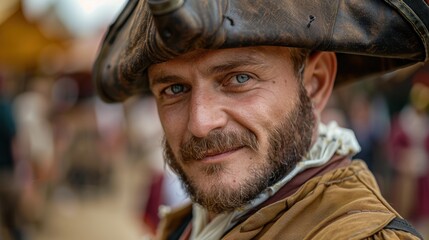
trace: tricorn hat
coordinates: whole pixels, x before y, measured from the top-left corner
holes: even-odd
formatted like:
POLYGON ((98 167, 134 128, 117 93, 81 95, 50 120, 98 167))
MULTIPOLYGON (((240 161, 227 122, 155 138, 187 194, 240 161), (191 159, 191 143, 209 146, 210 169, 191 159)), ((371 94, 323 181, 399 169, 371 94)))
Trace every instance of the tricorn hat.
POLYGON ((337 53, 338 69, 336 84, 354 80, 372 75, 394 70, 420 62, 429 61, 429 5, 427 0, 272 0, 129 0, 121 13, 109 29, 100 49, 93 71, 94 80, 100 97, 107 102, 120 102, 133 95, 148 93, 147 69, 152 64, 162 62, 196 49, 214 49, 264 45, 271 45, 304 48, 316 51, 332 51, 337 53))

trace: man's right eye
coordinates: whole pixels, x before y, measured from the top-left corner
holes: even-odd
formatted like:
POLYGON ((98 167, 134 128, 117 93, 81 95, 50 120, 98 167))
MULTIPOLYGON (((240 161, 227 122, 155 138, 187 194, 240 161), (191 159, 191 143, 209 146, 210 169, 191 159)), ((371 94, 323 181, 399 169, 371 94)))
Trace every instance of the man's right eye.
POLYGON ((164 93, 167 95, 173 96, 174 95, 180 94, 187 91, 187 87, 185 85, 181 84, 174 84, 164 89, 164 93))

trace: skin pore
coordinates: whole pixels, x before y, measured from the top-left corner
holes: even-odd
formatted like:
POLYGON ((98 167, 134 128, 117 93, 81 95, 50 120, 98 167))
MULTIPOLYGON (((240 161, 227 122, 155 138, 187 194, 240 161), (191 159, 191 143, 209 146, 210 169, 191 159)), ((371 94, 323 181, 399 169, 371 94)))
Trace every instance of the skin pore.
POLYGON ((325 86, 314 73, 322 72, 312 61, 325 58, 311 56, 301 80, 293 66, 288 48, 278 47, 252 47, 218 50, 198 50, 163 63, 153 65, 148 69, 151 89, 156 99, 160 118, 165 132, 165 154, 167 162, 178 174, 193 201, 205 207, 213 216, 220 213, 231 211, 248 203, 266 188, 279 180, 288 173, 309 149, 317 120, 317 112, 324 107, 325 95, 329 95, 331 86, 325 86), (312 70, 311 75, 306 69, 312 70))

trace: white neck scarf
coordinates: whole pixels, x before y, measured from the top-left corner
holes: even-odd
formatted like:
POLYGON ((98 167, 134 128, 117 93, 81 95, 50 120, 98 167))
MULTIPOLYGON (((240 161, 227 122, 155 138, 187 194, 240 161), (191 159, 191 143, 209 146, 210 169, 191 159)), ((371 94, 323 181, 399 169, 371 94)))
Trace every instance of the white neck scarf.
POLYGON ((191 240, 216 240, 221 238, 223 234, 233 226, 238 218, 246 213, 272 196, 283 186, 299 173, 306 169, 321 166, 325 164, 336 154, 343 156, 350 156, 354 155, 360 151, 360 147, 352 130, 339 127, 336 122, 332 122, 327 125, 319 123, 319 132, 318 139, 307 154, 295 167, 291 172, 278 182, 272 186, 264 190, 259 196, 246 206, 235 211, 218 215, 210 222, 208 222, 208 212, 201 206, 197 204, 193 204, 193 214, 191 240))

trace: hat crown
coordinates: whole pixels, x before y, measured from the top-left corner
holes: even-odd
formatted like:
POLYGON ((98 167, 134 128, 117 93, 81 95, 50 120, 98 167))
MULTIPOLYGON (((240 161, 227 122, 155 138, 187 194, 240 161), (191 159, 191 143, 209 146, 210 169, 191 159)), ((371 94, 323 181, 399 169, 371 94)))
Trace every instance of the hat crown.
POLYGON ((192 50, 201 48, 208 49, 229 48, 262 45, 267 45, 306 48, 311 50, 336 52, 339 60, 337 84, 377 73, 388 71, 420 62, 427 61, 429 57, 429 8, 427 3, 422 0, 373 0, 367 1, 353 0, 349 1, 335 0, 324 1, 302 0, 297 1, 285 0, 270 1, 260 0, 253 1, 239 0, 162 0, 138 1, 134 0, 129 2, 108 33, 94 67, 95 80, 101 97, 107 101, 121 101, 133 94, 149 91, 146 70, 152 64, 162 62, 192 50))

